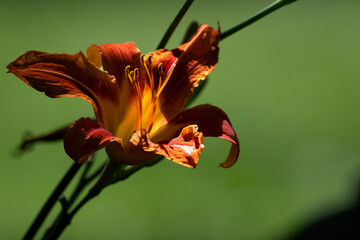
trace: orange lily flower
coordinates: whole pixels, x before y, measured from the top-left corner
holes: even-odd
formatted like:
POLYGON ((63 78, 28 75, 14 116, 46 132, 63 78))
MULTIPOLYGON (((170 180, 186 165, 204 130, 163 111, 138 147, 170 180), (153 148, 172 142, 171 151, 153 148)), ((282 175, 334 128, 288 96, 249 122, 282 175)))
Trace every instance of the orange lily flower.
POLYGON ((239 154, 239 141, 227 115, 219 108, 209 105, 200 105, 184 111, 186 102, 193 90, 214 68, 218 60, 218 49, 219 36, 216 30, 206 25, 202 25, 190 41, 172 50, 161 49, 146 55, 141 54, 134 43, 92 45, 87 51, 87 57, 81 52, 73 55, 65 54, 52 54, 35 51, 30 51, 21 56, 7 66, 9 72, 14 74, 30 86, 52 98, 59 97, 79 97, 91 103, 95 113, 96 121, 89 118, 82 118, 72 124, 64 137, 64 147, 67 154, 78 163, 84 162, 91 154, 105 147, 111 161, 120 162, 132 165, 141 164, 159 155, 184 166, 192 168, 196 166, 201 152, 204 148, 203 136, 210 136, 222 138, 232 143, 230 152, 225 162, 221 163, 221 167, 231 167, 236 161, 239 154))

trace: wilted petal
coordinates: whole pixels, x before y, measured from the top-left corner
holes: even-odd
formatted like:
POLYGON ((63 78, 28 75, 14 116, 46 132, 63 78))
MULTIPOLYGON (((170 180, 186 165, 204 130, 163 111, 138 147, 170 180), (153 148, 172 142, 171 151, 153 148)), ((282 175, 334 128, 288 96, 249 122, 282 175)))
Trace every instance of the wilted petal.
POLYGON ((131 165, 135 165, 142 164, 160 155, 174 162, 187 167, 194 168, 197 164, 200 154, 204 147, 203 142, 203 134, 197 131, 198 127, 195 125, 191 125, 183 128, 179 136, 163 143, 155 143, 150 140, 146 131, 144 130, 139 130, 134 132, 130 140, 127 144, 125 148, 122 148, 120 144, 115 141, 106 148, 108 155, 112 161, 125 163, 131 165))
POLYGON ((200 105, 193 108, 184 111, 174 118, 168 125, 164 126, 156 132, 155 132, 150 135, 150 139, 155 142, 162 141, 173 138, 175 136, 176 136, 183 127, 192 124, 197 124, 199 131, 203 133, 204 137, 210 136, 211 137, 216 137, 224 139, 232 143, 232 148, 231 146, 230 152, 225 162, 221 163, 220 165, 225 168, 230 167, 237 161, 240 149, 239 141, 230 121, 225 112, 224 113, 221 109, 211 105, 200 105))
POLYGON ((78 163, 82 163, 87 159, 89 155, 105 147, 111 143, 116 142, 122 145, 121 139, 112 135, 112 134, 104 129, 95 121, 89 118, 81 118, 72 124, 69 128, 64 138, 64 147, 67 154, 74 160, 78 163))
POLYGON ((167 144, 159 144, 158 149, 157 147, 155 153, 162 155, 168 159, 174 162, 184 166, 192 168, 196 167, 201 152, 204 148, 203 141, 203 134, 197 131, 198 127, 195 125, 191 125, 182 129, 182 130, 179 136, 173 139, 167 144))

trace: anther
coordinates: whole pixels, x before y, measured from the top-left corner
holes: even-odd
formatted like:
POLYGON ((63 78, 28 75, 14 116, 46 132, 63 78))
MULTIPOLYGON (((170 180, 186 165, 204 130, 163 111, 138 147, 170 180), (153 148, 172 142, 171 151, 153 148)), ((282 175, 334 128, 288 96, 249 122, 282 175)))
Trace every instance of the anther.
POLYGON ((141 54, 140 57, 141 64, 144 65, 144 61, 145 63, 144 59, 145 55, 143 54, 141 54))
POLYGON ((163 75, 163 71, 162 64, 161 62, 158 66, 158 70, 161 76, 163 75))
POLYGON ((174 63, 173 63, 166 75, 164 82, 160 85, 162 86, 159 85, 159 88, 156 95, 156 98, 158 98, 164 88, 168 82, 175 68, 176 64, 174 63))
POLYGON ((137 68, 135 68, 134 73, 135 80, 138 80, 139 76, 139 69, 137 68))
POLYGON ((128 65, 125 69, 125 76, 128 77, 130 72, 129 67, 130 69, 130 65, 128 65))

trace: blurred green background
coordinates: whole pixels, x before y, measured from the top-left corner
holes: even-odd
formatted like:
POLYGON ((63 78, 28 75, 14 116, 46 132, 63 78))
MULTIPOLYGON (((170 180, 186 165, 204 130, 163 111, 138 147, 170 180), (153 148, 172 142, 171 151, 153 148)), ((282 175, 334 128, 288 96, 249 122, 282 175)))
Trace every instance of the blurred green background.
MULTIPOLYGON (((216 166, 226 158, 230 144, 219 139, 205 139, 206 147, 196 169, 189 169, 165 160, 153 167, 140 171, 126 181, 109 187, 98 197, 89 202, 75 217, 71 225, 62 235, 61 239, 282 239, 296 232, 313 220, 351 206, 355 202, 360 178, 359 120, 360 60, 360 1, 313 0, 301 0, 283 8, 230 37, 220 43, 220 60, 214 72, 210 76, 208 85, 195 104, 208 103, 221 107, 229 116, 241 142, 241 153, 238 163, 230 169, 222 169, 216 166)), ((116 43, 134 41, 142 52, 146 53, 155 49, 162 35, 184 1, 76 1, 0 1, 0 41, 2 70, 0 74, 1 133, 0 146, 0 239, 20 239, 46 199, 72 162, 64 152, 62 143, 40 144, 20 158, 10 156, 26 131, 41 134, 85 116, 93 116, 91 105, 79 99, 51 99, 32 89, 12 75, 6 73, 6 65, 28 50, 74 53, 86 50, 91 44, 116 43)), ((188 24, 193 20, 216 27, 219 20, 222 29, 226 30, 272 2, 268 0, 236 0, 230 1, 200 0, 194 2, 167 46, 172 49, 178 45, 188 24)), ((49 226, 51 219, 60 209, 58 205, 44 226, 49 226)), ((106 157, 103 152, 96 159, 100 161, 106 157)))

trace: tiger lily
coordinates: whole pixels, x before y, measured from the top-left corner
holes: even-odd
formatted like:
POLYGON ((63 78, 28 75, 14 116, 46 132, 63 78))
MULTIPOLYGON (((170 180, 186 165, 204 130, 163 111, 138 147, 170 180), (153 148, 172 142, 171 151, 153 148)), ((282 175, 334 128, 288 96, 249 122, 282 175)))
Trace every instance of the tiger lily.
POLYGON ((188 42, 172 50, 161 49, 146 55, 140 53, 134 43, 93 45, 88 48, 86 57, 81 51, 74 55, 64 54, 52 54, 36 51, 30 51, 21 56, 7 66, 8 70, 30 86, 52 98, 61 97, 80 97, 91 104, 95 113, 96 120, 89 118, 80 118, 71 125, 64 137, 64 147, 67 154, 78 163, 83 163, 91 154, 105 147, 111 161, 133 165, 142 164, 160 155, 174 162, 190 168, 194 168, 204 147, 203 137, 209 136, 222 138, 232 143, 229 155, 225 161, 219 165, 223 167, 231 167, 236 161, 239 154, 239 141, 227 115, 220 109, 211 105, 200 105, 184 111, 186 102, 193 90, 214 68, 218 60, 218 49, 219 35, 216 30, 203 24, 188 42))

